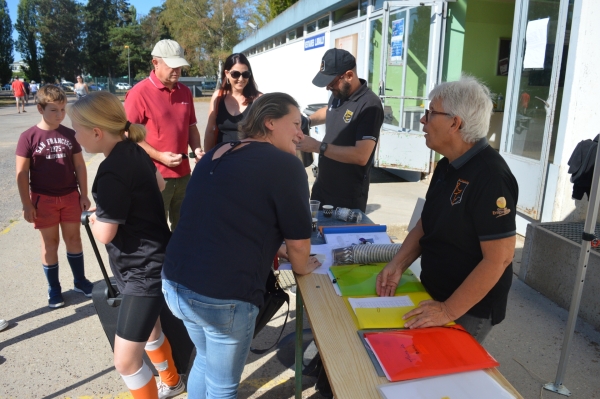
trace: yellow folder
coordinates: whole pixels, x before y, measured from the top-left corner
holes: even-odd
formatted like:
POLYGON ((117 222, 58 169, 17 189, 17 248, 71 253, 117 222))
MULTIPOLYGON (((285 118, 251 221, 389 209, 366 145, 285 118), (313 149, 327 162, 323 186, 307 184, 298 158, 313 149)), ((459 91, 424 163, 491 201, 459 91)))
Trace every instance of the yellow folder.
MULTIPOLYGON (((404 315, 417 307, 421 301, 430 300, 433 298, 426 292, 413 292, 409 293, 403 293, 395 296, 408 296, 415 306, 387 308, 359 308, 353 309, 348 300, 348 297, 343 297, 346 305, 358 329, 375 329, 398 328, 403 328, 406 321, 402 318, 404 315)), ((377 297, 375 296, 361 296, 361 298, 377 297)))

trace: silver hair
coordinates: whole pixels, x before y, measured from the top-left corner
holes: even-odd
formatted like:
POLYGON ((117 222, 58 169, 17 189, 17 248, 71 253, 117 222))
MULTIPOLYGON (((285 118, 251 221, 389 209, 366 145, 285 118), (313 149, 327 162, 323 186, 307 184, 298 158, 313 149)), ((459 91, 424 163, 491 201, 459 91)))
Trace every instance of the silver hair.
POLYGON ((439 100, 443 107, 444 111, 454 116, 460 116, 462 123, 459 131, 464 142, 473 143, 488 135, 493 105, 490 95, 490 90, 475 78, 467 75, 462 75, 458 81, 448 82, 442 83, 436 86, 429 94, 430 101, 439 100))

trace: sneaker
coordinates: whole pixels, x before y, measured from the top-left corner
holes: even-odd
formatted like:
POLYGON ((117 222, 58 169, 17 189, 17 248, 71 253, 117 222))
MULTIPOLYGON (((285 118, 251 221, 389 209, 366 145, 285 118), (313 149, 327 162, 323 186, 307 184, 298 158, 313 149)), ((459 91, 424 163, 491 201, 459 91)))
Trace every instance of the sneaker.
POLYGON ((6 320, 0 320, 0 331, 1 331, 7 328, 9 324, 6 320))
POLYGON ((87 298, 92 297, 93 283, 86 279, 80 282, 76 282, 75 281, 73 290, 77 292, 83 293, 87 298))
POLYGON ((183 378, 180 374, 180 379, 178 384, 174 387, 171 387, 161 381, 158 385, 158 395, 159 399, 165 399, 173 397, 179 395, 185 391, 185 383, 183 382, 183 378))
POLYGON ((64 300, 61 293, 60 292, 51 296, 49 294, 48 305, 51 308, 58 308, 63 306, 64 304, 64 300))

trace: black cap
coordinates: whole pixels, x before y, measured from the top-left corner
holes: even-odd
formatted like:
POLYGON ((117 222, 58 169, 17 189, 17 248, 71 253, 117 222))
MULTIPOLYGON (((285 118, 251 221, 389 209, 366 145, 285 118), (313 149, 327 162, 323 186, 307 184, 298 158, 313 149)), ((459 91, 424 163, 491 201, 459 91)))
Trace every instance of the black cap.
POLYGON ((312 82, 316 87, 326 87, 338 76, 356 67, 356 61, 354 56, 346 50, 334 48, 328 50, 324 55, 321 63, 320 70, 315 77, 312 82))

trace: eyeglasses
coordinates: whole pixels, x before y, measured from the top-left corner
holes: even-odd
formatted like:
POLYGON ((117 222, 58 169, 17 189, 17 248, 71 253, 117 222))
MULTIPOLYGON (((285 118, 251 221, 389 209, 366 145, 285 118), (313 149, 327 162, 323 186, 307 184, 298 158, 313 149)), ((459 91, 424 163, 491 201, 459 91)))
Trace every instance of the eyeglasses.
POLYGON ((428 110, 430 109, 425 109, 425 116, 426 122, 429 122, 429 114, 435 115, 436 114, 449 116, 453 116, 452 114, 443 112, 434 111, 428 110))
POLYGON ((230 71, 230 75, 233 79, 237 79, 241 77, 240 76, 245 79, 247 79, 251 76, 251 72, 249 71, 248 71, 241 72, 233 70, 235 71, 230 71))
POLYGON ((328 84, 326 88, 334 87, 344 75, 344 74, 338 76, 328 84))

